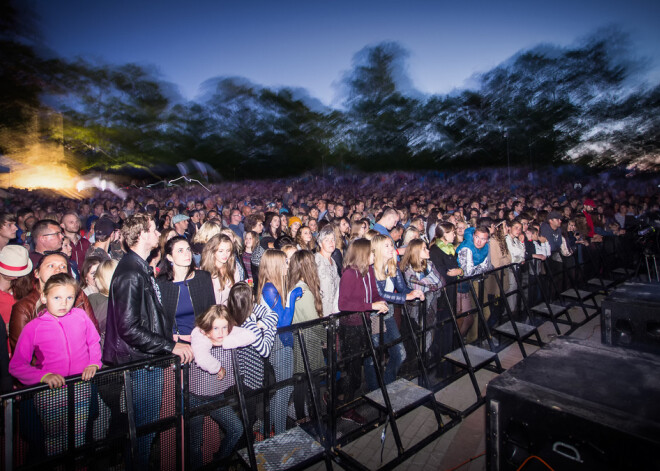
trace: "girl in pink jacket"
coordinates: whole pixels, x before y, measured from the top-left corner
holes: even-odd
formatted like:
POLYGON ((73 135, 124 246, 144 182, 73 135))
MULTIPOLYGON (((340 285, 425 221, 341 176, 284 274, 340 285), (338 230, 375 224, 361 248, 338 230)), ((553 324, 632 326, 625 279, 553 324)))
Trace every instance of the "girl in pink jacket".
POLYGON ((27 324, 21 333, 9 365, 9 372, 24 385, 31 385, 41 383, 48 384, 51 389, 34 395, 35 405, 45 429, 47 454, 52 455, 63 452, 67 445, 67 394, 65 386, 65 376, 81 374, 84 381, 70 386, 75 388, 74 394, 76 423, 75 437, 77 446, 84 444, 85 426, 89 409, 90 385, 86 381, 90 380, 101 366, 100 336, 85 311, 73 307, 80 286, 67 272, 51 276, 45 285, 40 300, 47 307, 38 316, 27 324))

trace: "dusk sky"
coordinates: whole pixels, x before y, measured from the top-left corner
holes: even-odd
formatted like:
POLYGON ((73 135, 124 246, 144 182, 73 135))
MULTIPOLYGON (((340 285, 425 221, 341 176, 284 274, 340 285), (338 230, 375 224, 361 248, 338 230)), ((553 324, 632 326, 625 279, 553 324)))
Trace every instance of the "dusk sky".
POLYGON ((255 83, 271 87, 301 87, 327 105, 338 106, 336 84, 350 67, 353 55, 366 46, 385 41, 396 41, 409 51, 408 73, 416 89, 424 93, 449 93, 452 89, 465 87, 475 73, 484 72, 521 50, 543 43, 567 46, 601 27, 617 25, 630 34, 639 55, 650 58, 653 71, 650 78, 657 83, 660 74, 660 0, 599 1, 559 0, 538 2, 517 0, 507 1, 359 1, 307 1, 139 0, 78 0, 74 1, 32 0, 40 17, 39 26, 46 46, 67 59, 77 56, 117 64, 132 62, 154 66, 162 73, 161 78, 177 85, 184 98, 193 99, 201 92, 200 85, 207 79, 222 76, 242 76, 255 83))

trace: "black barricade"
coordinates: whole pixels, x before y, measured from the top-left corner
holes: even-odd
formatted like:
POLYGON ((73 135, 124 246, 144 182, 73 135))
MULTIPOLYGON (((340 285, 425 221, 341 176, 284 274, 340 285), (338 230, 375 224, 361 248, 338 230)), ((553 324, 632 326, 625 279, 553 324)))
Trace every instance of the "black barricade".
POLYGON ((483 367, 501 373, 498 351, 515 341, 526 356, 525 344, 541 345, 537 329, 544 320, 551 321, 559 335, 562 323, 571 331, 580 324, 568 310, 583 310, 585 322, 598 307, 597 297, 632 273, 643 258, 622 253, 635 248, 615 239, 549 260, 530 260, 452 283, 436 292, 429 301, 408 304, 384 314, 344 313, 279 329, 269 358, 262 358, 251 346, 228 351, 222 361, 227 376, 220 389, 204 390, 194 364, 182 367, 176 356, 99 371, 90 382, 82 382, 79 376, 67 378, 66 387, 50 390, 44 386, 30 387, 3 395, 2 459, 5 469, 41 469, 45 467, 68 469, 185 469, 212 468, 232 454, 234 460, 254 469, 269 468, 264 464, 276 459, 298 469, 320 460, 334 460, 347 469, 366 467, 342 449, 350 442, 377 426, 393 431, 395 456, 390 461, 369 463, 371 467, 392 468, 484 403, 474 372, 483 367), (422 402, 437 419, 438 427, 420 443, 406 444, 397 433, 396 419, 422 402), (475 390, 475 402, 460 412, 436 401, 432 394, 465 375, 469 375, 475 390), (403 390, 417 393, 417 399, 402 404, 403 390))

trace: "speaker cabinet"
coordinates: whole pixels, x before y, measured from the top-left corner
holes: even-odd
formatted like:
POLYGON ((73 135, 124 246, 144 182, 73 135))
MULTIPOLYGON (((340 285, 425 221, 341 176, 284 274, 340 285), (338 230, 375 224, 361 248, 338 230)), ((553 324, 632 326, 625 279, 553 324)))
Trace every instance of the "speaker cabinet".
POLYGON ((642 352, 560 337, 528 357, 489 383, 486 395, 487 469, 494 471, 538 470, 549 471, 547 466, 556 471, 589 470, 660 470, 660 357, 642 352))
POLYGON ((660 284, 644 283, 623 283, 612 294, 602 301, 601 332, 602 344, 634 349, 651 353, 660 354, 660 284))

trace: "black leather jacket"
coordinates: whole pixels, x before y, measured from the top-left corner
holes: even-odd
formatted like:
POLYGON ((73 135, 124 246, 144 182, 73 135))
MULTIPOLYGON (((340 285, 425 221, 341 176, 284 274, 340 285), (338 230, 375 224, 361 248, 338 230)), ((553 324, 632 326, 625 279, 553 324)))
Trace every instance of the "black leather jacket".
POLYGON ((152 358, 161 355, 171 353, 175 345, 172 335, 172 320, 166 316, 157 294, 155 281, 152 270, 142 258, 134 252, 129 250, 119 263, 113 276, 109 295, 106 334, 103 352, 103 364, 119 365, 132 361, 152 358))
MULTIPOLYGON (((207 309, 215 304, 215 297, 213 283, 210 274, 203 270, 197 270, 193 278, 187 282, 195 316, 197 318, 205 313, 207 309)), ((161 292, 161 298, 164 311, 168 319, 171 319, 174 327, 176 320, 176 311, 179 299, 179 287, 173 282, 168 280, 164 277, 159 277, 157 283, 161 292)))

